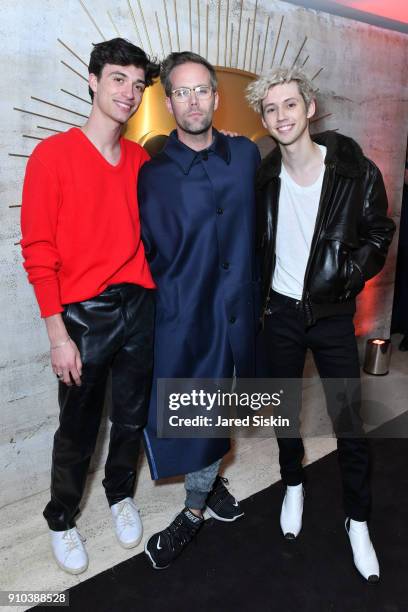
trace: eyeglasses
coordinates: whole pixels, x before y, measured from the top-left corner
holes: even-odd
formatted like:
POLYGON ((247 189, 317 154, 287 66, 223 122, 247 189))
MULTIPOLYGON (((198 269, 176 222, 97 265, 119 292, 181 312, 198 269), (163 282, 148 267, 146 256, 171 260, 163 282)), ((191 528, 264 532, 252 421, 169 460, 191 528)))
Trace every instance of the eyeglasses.
POLYGON ((211 86, 204 85, 200 85, 193 88, 183 87, 171 91, 173 97, 176 102, 185 102, 189 100, 193 91, 198 100, 203 100, 207 99, 211 97, 213 91, 211 86))

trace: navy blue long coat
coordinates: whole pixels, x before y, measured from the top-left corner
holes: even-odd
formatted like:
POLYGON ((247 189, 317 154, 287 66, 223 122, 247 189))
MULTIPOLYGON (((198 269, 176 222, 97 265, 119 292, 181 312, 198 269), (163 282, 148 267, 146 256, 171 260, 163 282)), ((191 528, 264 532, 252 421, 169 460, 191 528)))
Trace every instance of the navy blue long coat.
POLYGON ((145 432, 145 445, 153 479, 189 473, 207 466, 223 456, 229 450, 229 439, 176 439, 158 438, 156 434, 157 414, 157 378, 230 378, 235 368, 238 377, 251 377, 254 373, 255 345, 255 297, 254 252, 255 222, 254 177, 260 158, 257 146, 244 137, 228 138, 215 130, 213 144, 203 152, 195 152, 178 140, 176 131, 172 132, 163 151, 141 168, 138 182, 142 235, 151 269, 156 285, 155 350, 153 380, 148 422, 145 432))

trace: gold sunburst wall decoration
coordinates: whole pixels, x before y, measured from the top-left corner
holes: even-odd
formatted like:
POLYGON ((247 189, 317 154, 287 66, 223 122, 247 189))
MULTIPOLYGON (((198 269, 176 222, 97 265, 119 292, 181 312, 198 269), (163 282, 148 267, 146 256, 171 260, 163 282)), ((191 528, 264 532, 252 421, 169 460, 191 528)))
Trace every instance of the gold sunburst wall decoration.
MULTIPOLYGON (((307 49, 308 36, 300 36, 296 44, 285 36, 284 15, 268 13, 260 9, 258 0, 248 8, 244 1, 223 0, 204 2, 200 0, 162 0, 160 12, 140 0, 122 0, 120 11, 123 26, 124 15, 133 34, 130 38, 149 53, 161 59, 172 51, 189 50, 196 52, 215 64, 219 82, 220 105, 213 119, 216 127, 239 132, 256 142, 262 141, 267 134, 260 124, 259 117, 245 104, 244 95, 246 86, 262 72, 275 66, 300 67, 312 64, 307 49)), ((60 90, 67 100, 66 104, 60 104, 43 96, 29 96, 36 103, 36 109, 14 107, 15 111, 31 116, 34 122, 33 133, 24 133, 21 137, 37 142, 52 134, 83 125, 89 114, 91 104, 88 94, 87 63, 72 43, 58 38, 59 47, 69 54, 68 61, 61 59, 61 64, 80 81, 84 93, 73 92, 65 86, 60 90), (69 102, 75 100, 84 104, 83 113, 70 107, 69 102)), ((153 152, 175 126, 172 116, 168 113, 164 103, 164 92, 159 82, 146 90, 142 104, 125 128, 125 135, 153 152)), ((98 22, 102 15, 93 15, 85 0, 78 0, 83 17, 92 25, 89 48, 92 44, 95 33, 103 40, 123 35, 112 10, 106 11, 111 30, 108 36, 101 28, 98 22)), ((316 80, 324 67, 315 68, 312 80, 316 80)), ((13 152, 9 156, 28 158, 29 154, 13 152)), ((331 116, 326 114, 313 118, 314 123, 331 116)), ((20 204, 12 203, 9 208, 19 208, 20 204)))

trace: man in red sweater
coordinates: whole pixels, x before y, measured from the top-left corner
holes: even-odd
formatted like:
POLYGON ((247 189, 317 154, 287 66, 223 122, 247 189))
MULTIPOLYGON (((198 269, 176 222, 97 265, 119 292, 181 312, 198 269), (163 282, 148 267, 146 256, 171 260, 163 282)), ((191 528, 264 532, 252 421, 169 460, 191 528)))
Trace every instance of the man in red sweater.
POLYGON ((23 191, 22 218, 22 251, 29 280, 33 286, 50 341, 51 365, 59 381, 60 420, 54 439, 51 479, 51 499, 43 512, 50 529, 53 552, 59 567, 74 574, 87 570, 88 557, 75 523, 100 423, 108 374, 112 372, 112 405, 110 442, 103 483, 112 513, 116 534, 121 545, 127 548, 136 546, 142 538, 142 526, 133 498, 141 433, 146 421, 147 403, 151 378, 153 325, 153 290, 155 286, 145 259, 144 247, 141 241, 136 186, 139 170, 149 156, 140 146, 121 137, 122 127, 138 109, 145 89, 158 76, 159 68, 141 49, 121 38, 94 45, 89 64, 89 90, 93 103, 89 118, 83 128, 74 128, 46 139, 36 147, 28 162, 23 191))

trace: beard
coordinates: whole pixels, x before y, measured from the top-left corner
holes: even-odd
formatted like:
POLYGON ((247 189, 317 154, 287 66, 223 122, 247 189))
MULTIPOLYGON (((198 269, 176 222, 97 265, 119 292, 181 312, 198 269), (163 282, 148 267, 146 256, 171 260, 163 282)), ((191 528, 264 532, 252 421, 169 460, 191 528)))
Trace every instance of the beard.
POLYGON ((212 125, 213 115, 213 107, 210 109, 199 118, 189 118, 188 115, 180 117, 179 118, 175 117, 177 125, 185 132, 192 135, 197 135, 202 134, 206 132, 210 129, 212 125))

